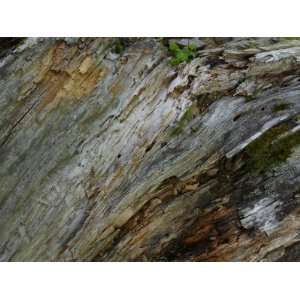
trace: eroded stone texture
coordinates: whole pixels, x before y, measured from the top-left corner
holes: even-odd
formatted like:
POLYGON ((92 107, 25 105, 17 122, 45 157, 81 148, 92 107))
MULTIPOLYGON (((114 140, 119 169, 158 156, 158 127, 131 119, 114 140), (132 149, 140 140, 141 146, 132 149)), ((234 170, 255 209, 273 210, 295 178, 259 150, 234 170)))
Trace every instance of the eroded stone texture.
MULTIPOLYGON (((300 113, 300 41, 275 38, 251 38, 200 39, 196 56, 193 60, 175 67, 169 64, 169 54, 165 46, 166 40, 145 38, 127 39, 122 44, 122 51, 114 51, 120 41, 115 38, 30 38, 12 42, 4 47, 0 59, 0 261, 240 261, 299 260, 298 250, 300 239, 300 149, 299 145, 300 113), (252 150, 253 143, 261 148, 263 164, 252 150)), ((189 42, 181 38, 178 43, 189 42)))

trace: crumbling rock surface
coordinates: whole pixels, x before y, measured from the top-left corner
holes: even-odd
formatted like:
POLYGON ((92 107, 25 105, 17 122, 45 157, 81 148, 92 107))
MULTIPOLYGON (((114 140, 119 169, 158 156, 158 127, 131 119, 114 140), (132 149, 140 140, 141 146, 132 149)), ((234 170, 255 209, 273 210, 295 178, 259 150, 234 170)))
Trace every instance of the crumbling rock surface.
MULTIPOLYGON (((133 38, 122 40, 115 38, 6 38, 0 41, 0 261, 295 261, 300 260, 300 136, 300 43, 299 39, 267 38, 200 38, 195 58, 176 66, 169 65, 170 53, 165 45, 168 39, 150 38, 133 38)), ((177 43, 188 43, 188 39, 180 38, 177 43)))

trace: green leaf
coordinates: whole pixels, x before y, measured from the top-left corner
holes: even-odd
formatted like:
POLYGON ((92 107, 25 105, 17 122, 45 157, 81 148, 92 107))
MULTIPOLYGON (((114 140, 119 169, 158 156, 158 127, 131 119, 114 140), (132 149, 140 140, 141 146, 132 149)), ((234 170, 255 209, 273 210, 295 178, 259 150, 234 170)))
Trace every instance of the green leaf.
POLYGON ((182 48, 175 42, 170 42, 169 45, 169 50, 171 54, 174 57, 170 60, 170 64, 174 66, 179 64, 183 62, 187 62, 193 58, 195 57, 196 46, 192 44, 184 47, 182 48))
POLYGON ((171 52, 175 52, 180 51, 180 49, 176 42, 170 42, 169 45, 169 49, 171 52))

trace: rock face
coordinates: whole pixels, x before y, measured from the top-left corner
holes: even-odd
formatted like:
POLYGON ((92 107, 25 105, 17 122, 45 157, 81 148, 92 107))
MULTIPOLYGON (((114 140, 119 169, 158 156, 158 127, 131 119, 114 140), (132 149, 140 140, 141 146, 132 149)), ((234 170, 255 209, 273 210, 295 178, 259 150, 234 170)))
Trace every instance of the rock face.
POLYGON ((201 38, 193 59, 175 66, 169 65, 170 54, 165 46, 167 39, 133 38, 128 39, 106 38, 45 38, 0 39, 0 261, 295 261, 300 260, 300 45, 299 39, 267 38, 201 38))

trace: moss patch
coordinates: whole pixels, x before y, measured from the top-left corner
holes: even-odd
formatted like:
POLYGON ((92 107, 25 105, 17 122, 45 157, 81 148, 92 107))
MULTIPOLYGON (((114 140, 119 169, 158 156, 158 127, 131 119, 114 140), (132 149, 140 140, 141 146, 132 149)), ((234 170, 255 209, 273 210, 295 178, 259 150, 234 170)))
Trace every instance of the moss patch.
POLYGON ((246 147, 245 151, 249 158, 247 162, 247 167, 252 171, 261 171, 266 170, 280 163, 285 161, 289 157, 292 152, 292 148, 299 144, 300 144, 300 132, 293 133, 276 141, 276 138, 282 134, 288 131, 289 127, 287 124, 281 124, 269 130, 256 140, 254 141, 246 147))
POLYGON ((286 103, 279 103, 281 104, 277 104, 273 107, 272 111, 275 112, 277 112, 285 110, 289 108, 290 106, 290 104, 286 103))
POLYGON ((254 100, 258 98, 254 95, 248 95, 246 96, 245 97, 246 102, 249 102, 254 100))
POLYGON ((298 115, 296 115, 293 119, 298 122, 300 122, 300 114, 298 115))
POLYGON ((194 106, 190 106, 185 112, 177 123, 176 126, 171 133, 171 136, 174 136, 179 134, 183 132, 184 127, 194 118, 194 114, 195 110, 194 106))
POLYGON ((120 54, 125 51, 126 45, 125 40, 121 38, 118 38, 114 45, 114 52, 118 54, 120 54))
POLYGON ((280 39, 284 41, 287 40, 285 41, 296 40, 300 40, 300 37, 284 37, 280 39))

